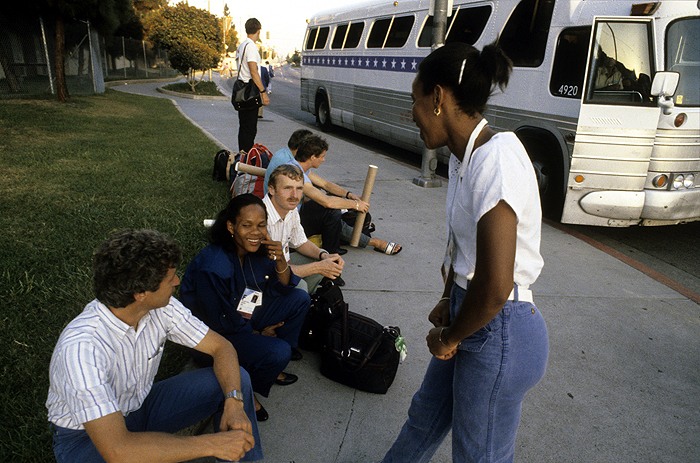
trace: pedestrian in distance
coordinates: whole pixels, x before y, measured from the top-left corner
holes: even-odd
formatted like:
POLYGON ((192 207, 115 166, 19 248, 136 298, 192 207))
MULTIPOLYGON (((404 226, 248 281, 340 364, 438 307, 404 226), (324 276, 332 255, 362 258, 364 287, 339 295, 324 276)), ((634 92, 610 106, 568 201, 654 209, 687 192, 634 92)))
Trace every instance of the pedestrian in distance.
POLYGON ((541 212, 536 177, 527 153, 516 136, 509 132, 496 133, 483 117, 487 101, 495 87, 506 88, 512 67, 511 62, 496 45, 487 45, 482 52, 467 44, 451 43, 438 48, 422 61, 412 86, 412 115, 427 148, 435 149, 446 146, 451 152, 447 198, 447 270, 441 297, 427 318, 435 326, 428 330, 426 341, 432 356, 422 384, 412 399, 407 419, 396 440, 383 459, 383 463, 407 463, 428 462, 451 429, 453 462, 512 462, 523 399, 544 375, 548 356, 548 337, 544 319, 534 304, 529 286, 535 282, 544 263, 540 254, 541 212))
POLYGON ((272 93, 272 80, 275 76, 274 70, 272 65, 271 65, 269 61, 265 61, 265 63, 269 77, 269 82, 267 86, 266 85, 267 91, 267 93, 270 94, 272 93))
POLYGON ((57 462, 147 461, 152 462, 176 462, 211 456, 226 460, 254 461, 263 458, 254 411, 252 388, 248 374, 239 367, 236 351, 230 343, 199 320, 171 294, 180 281, 175 271, 181 257, 178 244, 154 230, 125 230, 112 235, 98 247, 93 258, 93 285, 96 297, 61 333, 52 356, 49 369, 50 387, 46 404, 53 437, 53 450, 57 462), (213 367, 186 372, 154 383, 166 340, 192 348, 213 358, 213 367), (172 434, 213 416, 216 433, 193 436, 172 434))
MULTIPOLYGON (((245 26, 247 37, 242 41, 237 50, 237 57, 239 73, 237 78, 245 83, 252 79, 260 92, 263 105, 269 105, 270 100, 262 81, 260 68, 261 58, 256 43, 260 40, 261 24, 256 18, 251 18, 246 21, 245 26)), ((239 125, 238 138, 239 150, 248 152, 254 144, 257 133, 258 112, 258 108, 238 110, 239 125)))

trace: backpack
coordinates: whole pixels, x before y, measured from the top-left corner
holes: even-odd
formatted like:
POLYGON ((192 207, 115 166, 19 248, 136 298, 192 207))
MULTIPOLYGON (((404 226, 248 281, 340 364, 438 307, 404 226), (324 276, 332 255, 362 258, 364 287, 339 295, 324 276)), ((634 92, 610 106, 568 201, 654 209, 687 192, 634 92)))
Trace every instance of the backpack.
POLYGON ((212 179, 216 181, 227 181, 227 170, 229 162, 229 158, 232 157, 231 152, 225 149, 222 149, 215 154, 214 159, 214 164, 212 174, 212 179))
MULTIPOLYGON (((264 198, 264 177, 260 177, 242 172, 236 172, 235 179, 231 173, 232 183, 230 188, 231 198, 246 193, 251 193, 261 198, 264 198)), ((261 144, 255 143, 248 153, 241 151, 237 156, 237 161, 241 163, 250 165, 266 169, 273 154, 268 148, 261 144)))

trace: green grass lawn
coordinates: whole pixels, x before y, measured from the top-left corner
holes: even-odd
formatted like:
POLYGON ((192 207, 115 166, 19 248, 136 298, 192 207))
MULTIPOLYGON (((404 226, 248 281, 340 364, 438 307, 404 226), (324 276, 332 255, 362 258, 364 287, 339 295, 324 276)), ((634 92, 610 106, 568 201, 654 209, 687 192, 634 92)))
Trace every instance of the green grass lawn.
MULTIPOLYGON (((45 405, 48 387, 48 367, 52 350, 63 327, 92 299, 90 262, 93 249, 113 230, 124 228, 153 228, 166 233, 178 240, 183 249, 184 263, 188 262, 207 242, 201 219, 213 217, 227 202, 226 185, 210 180, 216 146, 181 116, 169 100, 131 95, 109 90, 105 95, 73 98, 67 105, 48 100, 6 100, 0 102, 0 268, 1 383, 0 461, 53 461, 45 405)), ((186 356, 181 350, 169 348, 161 368, 161 376, 177 372, 186 356)))

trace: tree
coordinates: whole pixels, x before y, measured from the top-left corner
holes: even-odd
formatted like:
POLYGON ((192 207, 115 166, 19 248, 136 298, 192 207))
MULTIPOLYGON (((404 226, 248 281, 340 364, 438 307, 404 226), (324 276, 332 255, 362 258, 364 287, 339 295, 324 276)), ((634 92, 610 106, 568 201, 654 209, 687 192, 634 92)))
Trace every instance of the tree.
POLYGON ((185 75, 193 93, 198 82, 195 77, 195 71, 203 71, 215 67, 219 61, 222 41, 222 31, 216 17, 208 12, 188 5, 184 3, 180 3, 174 6, 170 6, 154 11, 147 15, 144 22, 148 33, 148 38, 156 45, 168 51, 172 67, 185 75))
POLYGON ((293 66, 297 67, 301 65, 301 56, 300 51, 295 49, 294 53, 290 56, 288 56, 287 61, 289 63, 293 66))

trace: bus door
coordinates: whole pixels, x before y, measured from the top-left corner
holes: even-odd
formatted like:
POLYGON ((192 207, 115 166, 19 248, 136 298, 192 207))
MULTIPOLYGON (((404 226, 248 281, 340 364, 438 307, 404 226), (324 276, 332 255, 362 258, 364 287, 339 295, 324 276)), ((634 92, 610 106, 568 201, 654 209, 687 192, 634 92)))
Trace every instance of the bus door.
POLYGON ((660 113, 651 92, 651 80, 655 71, 653 18, 627 17, 598 17, 594 19, 580 111, 562 217, 564 223, 610 226, 628 226, 638 223, 644 203, 644 187, 660 113))

